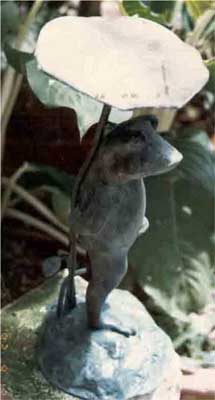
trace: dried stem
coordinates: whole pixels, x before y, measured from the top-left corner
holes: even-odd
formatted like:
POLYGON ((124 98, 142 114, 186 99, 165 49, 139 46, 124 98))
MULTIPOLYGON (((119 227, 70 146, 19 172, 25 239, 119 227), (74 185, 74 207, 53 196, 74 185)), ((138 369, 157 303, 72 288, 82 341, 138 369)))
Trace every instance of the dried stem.
MULTIPOLYGON (((59 192, 58 188, 53 187, 46 185, 42 185, 40 186, 28 191, 31 195, 35 197, 38 196, 42 195, 45 191, 46 192, 54 194, 59 192)), ((23 200, 21 199, 23 198, 17 197, 13 199, 12 199, 9 204, 10 208, 12 207, 13 208, 19 203, 23 200)))
POLYGON ((69 242, 69 240, 68 236, 57 230, 50 225, 50 224, 39 221, 37 218, 31 216, 24 212, 9 208, 7 208, 5 213, 5 217, 13 218, 23 222, 28 225, 32 226, 46 233, 65 246, 68 246, 69 242))
POLYGON ((22 175, 26 172, 36 171, 37 170, 36 168, 31 166, 27 163, 25 163, 20 167, 19 167, 9 180, 8 186, 7 187, 2 198, 2 210, 1 217, 2 219, 4 215, 9 203, 11 194, 13 189, 13 186, 22 175))
POLYGON ((7 106, 4 111, 4 114, 2 114, 1 131, 1 148, 2 156, 4 151, 5 143, 5 139, 7 127, 17 98, 22 84, 23 78, 21 74, 16 73, 15 80, 12 81, 12 86, 10 94, 10 101, 8 101, 7 106))
POLYGON ((105 104, 103 107, 102 113, 96 129, 94 141, 94 144, 90 152, 88 157, 83 164, 76 179, 72 199, 71 209, 75 208, 80 188, 80 187, 93 160, 99 148, 102 139, 104 128, 108 120, 109 115, 112 107, 105 104))
MULTIPOLYGON (((88 171, 90 166, 94 159, 99 149, 103 135, 105 126, 108 120, 109 115, 112 107, 108 105, 104 105, 102 111, 101 116, 96 129, 94 141, 94 145, 91 150, 88 157, 85 161, 80 170, 77 178, 75 184, 72 198, 71 207, 71 215, 75 208, 78 198, 80 187, 88 171)), ((74 282, 74 278, 76 267, 76 237, 72 230, 71 226, 70 233, 70 244, 69 242, 70 247, 68 261, 69 279, 71 287, 70 294, 71 295, 70 304, 76 304, 75 298, 75 294, 73 288, 74 282)))
POLYGON ((54 214, 49 210, 49 208, 38 199, 33 196, 24 189, 21 186, 14 183, 10 184, 10 180, 7 178, 2 177, 2 184, 7 186, 10 185, 12 190, 19 195, 22 199, 28 203, 33 207, 41 214, 51 222, 59 228, 66 233, 70 232, 69 231, 69 228, 58 220, 54 214))

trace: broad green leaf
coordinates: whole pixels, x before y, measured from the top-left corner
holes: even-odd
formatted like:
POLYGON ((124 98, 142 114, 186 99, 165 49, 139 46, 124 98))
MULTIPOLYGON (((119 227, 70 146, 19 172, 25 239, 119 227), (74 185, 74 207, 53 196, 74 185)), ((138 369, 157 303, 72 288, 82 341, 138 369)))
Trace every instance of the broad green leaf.
POLYGON ((16 71, 20 73, 25 74, 25 66, 26 62, 31 60, 33 57, 33 55, 29 53, 21 51, 18 50, 12 47, 7 43, 6 44, 4 49, 5 51, 6 57, 8 62, 16 71))
POLYGON ((159 246, 156 250, 158 256, 160 260, 160 267, 162 270, 165 282, 161 282, 160 275, 157 275, 156 269, 153 269, 154 263, 148 264, 150 277, 151 277, 153 284, 146 282, 144 285, 144 290, 155 302, 161 309, 166 310, 173 316, 177 310, 183 311, 186 314, 201 310, 211 299, 211 295, 210 291, 211 285, 210 281, 211 279, 210 263, 206 253, 200 254, 196 258, 196 249, 190 247, 184 242, 180 242, 173 252, 167 252, 166 247, 159 246), (165 294, 160 289, 160 284, 165 285, 165 294), (180 256, 180 262, 178 259, 180 256))
POLYGON ((155 13, 156 12, 151 11, 150 7, 146 6, 142 1, 135 0, 131 1, 122 0, 120 4, 120 9, 122 14, 125 15, 132 16, 136 15, 136 16, 148 19, 161 24, 166 25, 167 21, 164 15, 155 13))
POLYGON ((19 9, 16 2, 14 1, 2 1, 1 4, 1 27, 2 41, 4 42, 8 37, 9 36, 16 33, 22 20, 19 13, 19 9))
POLYGON ((167 21, 168 21, 171 19, 172 13, 175 7, 176 1, 174 0, 169 0, 162 1, 158 0, 147 0, 141 2, 145 4, 145 5, 149 7, 151 11, 160 15, 161 14, 164 16, 167 21))
POLYGON ((174 140, 174 144, 185 157, 177 169, 167 175, 146 179, 147 200, 147 217, 150 223, 150 227, 144 235, 140 236, 130 251, 129 259, 134 268, 137 282, 150 297, 157 306, 164 310, 169 316, 182 315, 186 316, 190 312, 197 312, 207 304, 211 297, 212 283, 212 270, 215 269, 214 248, 212 239, 214 232, 214 186, 215 178, 213 161, 210 152, 191 137, 174 140))
POLYGON ((48 7, 48 4, 44 3, 42 7, 34 20, 30 26, 26 36, 25 37, 23 44, 22 42, 21 50, 24 51, 31 53, 34 51, 37 39, 40 31, 44 24, 49 21, 59 16, 59 14, 58 9, 48 7))
POLYGON ((44 185, 50 188, 51 193, 56 193, 61 190, 65 195, 69 197, 71 196, 75 181, 75 177, 57 168, 38 164, 30 164, 35 168, 35 172, 26 172, 22 178, 22 185, 28 189, 33 189, 44 185), (51 191, 52 187, 55 191, 51 191))
POLYGON ((23 186, 28 190, 36 189, 41 188, 44 192, 49 193, 51 201, 53 211, 57 217, 63 224, 68 225, 70 209, 71 207, 71 199, 72 193, 74 186, 75 181, 75 177, 59 169, 52 167, 42 165, 34 164, 30 165, 34 167, 34 171, 25 173, 21 180, 23 186))
POLYGON ((20 50, 22 51, 19 57, 18 50, 14 49, 16 48, 17 37, 21 24, 24 23, 27 16, 21 18, 19 14, 19 10, 16 3, 12 1, 5 1, 1 7, 2 13, 2 45, 3 49, 1 55, 4 65, 3 66, 4 69, 7 65, 7 61, 19 72, 23 72, 23 68, 22 64, 27 61, 28 53, 32 53, 34 51, 36 42, 39 32, 44 24, 48 21, 58 16, 58 12, 56 9, 52 9, 45 4, 42 7, 27 31, 23 41, 22 41, 20 50), (7 54, 5 59, 5 53, 7 54), (26 59, 24 58, 26 53, 26 59))
POLYGON ((196 20, 206 11, 215 7, 215 3, 214 0, 203 0, 205 1, 199 0, 185 0, 186 6, 190 14, 194 20, 196 20))
MULTIPOLYGON (((201 188, 206 190, 209 195, 214 196, 214 190, 213 183, 215 180, 215 170, 212 155, 209 150, 205 150, 201 144, 191 136, 191 137, 180 139, 175 140, 174 144, 185 156, 182 162, 180 167, 176 170, 174 174, 180 174, 181 178, 184 180, 197 185, 201 188)), ((205 143, 207 139, 205 134, 205 143)), ((197 130, 198 134, 200 132, 197 130)))
MULTIPOLYGON (((193 143, 198 143, 196 144, 203 146, 206 151, 205 154, 208 161, 208 157, 212 156, 212 152, 210 155, 211 145, 211 140, 210 140, 208 135, 202 130, 197 128, 180 128, 179 132, 178 130, 178 135, 180 135, 180 140, 177 141, 183 142, 182 141, 182 140, 192 144, 193 143)), ((203 180, 200 184, 204 186, 204 181, 203 180)), ((210 179, 210 184, 213 177, 213 175, 210 179)), ((202 148, 199 146, 200 152, 202 148)), ((214 171, 210 171, 211 174, 214 171)), ((207 165, 207 160, 206 163, 207 165)))
POLYGON ((188 355, 189 357, 196 358, 200 359, 200 353, 204 347, 211 348, 211 344, 214 349, 214 346, 209 339, 209 334, 212 330, 215 323, 215 315, 210 311, 214 309, 213 298, 211 303, 207 305, 206 309, 204 309, 203 313, 194 313, 186 314, 175 313, 171 315, 169 312, 169 307, 165 310, 158 309, 150 307, 150 311, 153 315, 156 320, 157 324, 172 338, 174 346, 178 353, 184 355, 188 355))
POLYGON ((61 269, 62 261, 62 257, 58 256, 51 256, 53 257, 49 257, 43 260, 42 265, 42 271, 45 278, 49 278, 55 275, 61 269))
POLYGON ((45 192, 50 194, 52 208, 54 212, 57 217, 63 224, 68 225, 70 209, 71 207, 71 199, 73 188, 74 188, 75 178, 74 176, 56 168, 42 165, 34 164, 30 164, 34 168, 33 172, 26 172, 23 176, 21 180, 23 186, 28 190, 36 189, 41 188, 45 192))
MULTIPOLYGON (((82 137, 86 132, 88 128, 99 120, 102 109, 102 105, 101 103, 78 91, 60 81, 55 79, 39 69, 36 59, 34 58, 26 63, 27 78, 31 88, 39 100, 45 105, 49 107, 68 107, 74 109, 77 115, 79 129, 82 137)), ((111 122, 119 123, 130 118, 133 112, 121 111, 113 107, 109 118, 111 122)))
POLYGON ((205 87, 205 89, 209 90, 211 93, 215 95, 215 58, 206 63, 207 66, 209 71, 209 79, 205 87))
POLYGON ((4 48, 6 42, 10 42, 15 38, 22 20, 19 14, 19 9, 17 5, 14 1, 3 1, 0 3, 1 11, 1 70, 4 70, 7 66, 7 60, 5 55, 4 48))
POLYGON ((182 19, 181 24, 181 28, 183 31, 182 36, 184 41, 185 40, 188 33, 189 35, 192 30, 193 32, 194 27, 194 22, 192 18, 189 13, 185 3, 183 1, 181 12, 181 17, 182 19))
POLYGON ((52 207, 55 214, 58 218, 63 224, 68 225, 69 221, 69 217, 71 208, 71 196, 60 190, 56 191, 52 195, 52 207))

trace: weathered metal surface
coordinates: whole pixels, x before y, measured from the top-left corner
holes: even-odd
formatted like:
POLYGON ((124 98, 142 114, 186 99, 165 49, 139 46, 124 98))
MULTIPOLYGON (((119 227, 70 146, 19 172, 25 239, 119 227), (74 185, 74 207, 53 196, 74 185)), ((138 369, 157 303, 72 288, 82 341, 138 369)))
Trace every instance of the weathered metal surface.
POLYGON ((92 330, 88 328, 85 305, 87 282, 80 278, 76 278, 77 296, 77 307, 61 320, 56 317, 56 307, 51 308, 43 325, 38 345, 37 354, 38 362, 43 373, 49 382, 66 392, 86 400, 124 400, 149 393, 158 388, 164 379, 167 371, 175 356, 171 341, 168 337, 155 323, 142 304, 129 292, 116 289, 109 296, 101 315, 105 325, 114 323, 120 327, 134 328, 136 334, 128 337, 108 329, 92 330))
MULTIPOLYGON (((2 310, 2 382, 3 392, 12 400, 79 400, 76 396, 69 395, 52 387, 42 376, 39 371, 36 361, 35 346, 38 339, 38 330, 41 324, 47 309, 56 300, 59 289, 62 282, 62 276, 60 273, 58 276, 49 280, 38 288, 25 295, 12 304, 2 310)), ((179 392, 180 372, 176 355, 170 362, 167 369, 163 373, 164 379, 154 393, 146 396, 138 397, 138 400, 179 400, 179 392)), ((77 281, 77 286, 80 286, 77 281)))
MULTIPOLYGON (((171 145, 155 132, 157 121, 155 117, 147 115, 126 121, 116 126, 103 140, 81 185, 76 207, 71 206, 71 218, 70 222, 73 233, 79 237, 79 241, 89 254, 92 267, 92 273, 87 292, 87 307, 89 326, 96 328, 104 324, 100 318, 101 310, 106 298, 113 289, 118 286, 127 270, 127 258, 128 252, 138 236, 146 230, 149 224, 145 215, 146 205, 145 187, 142 178, 167 172, 176 166, 182 160, 182 155, 171 145)), ((75 301, 62 303, 65 296, 60 296, 59 307, 59 314, 63 314, 70 310, 71 306, 75 301)), ((113 322, 109 329, 121 331, 121 333, 129 334, 133 332, 125 326, 116 326, 113 322)), ((66 281, 64 287, 68 286, 70 281, 66 281)), ((71 287, 70 292, 75 292, 71 287)))

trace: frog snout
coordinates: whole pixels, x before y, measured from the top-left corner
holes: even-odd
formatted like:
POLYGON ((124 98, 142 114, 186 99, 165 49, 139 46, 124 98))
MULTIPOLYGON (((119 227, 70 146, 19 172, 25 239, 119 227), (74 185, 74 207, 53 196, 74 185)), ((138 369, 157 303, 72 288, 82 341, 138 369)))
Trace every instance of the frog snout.
POLYGON ((171 149, 168 151, 167 152, 166 161, 171 168, 172 165, 172 167, 176 166, 182 161, 183 157, 182 155, 175 147, 171 146, 171 149))
POLYGON ((145 154, 145 161, 143 158, 143 170, 144 176, 156 175, 162 173, 167 172, 177 166, 181 161, 183 157, 181 153, 177 149, 164 139, 157 133, 153 133, 148 143, 147 150, 145 154))

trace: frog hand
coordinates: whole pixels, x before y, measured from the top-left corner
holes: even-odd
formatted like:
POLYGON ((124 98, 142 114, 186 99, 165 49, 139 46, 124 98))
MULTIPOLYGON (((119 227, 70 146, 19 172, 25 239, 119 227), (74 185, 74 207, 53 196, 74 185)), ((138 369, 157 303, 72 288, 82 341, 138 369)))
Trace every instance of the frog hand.
POLYGON ((139 236, 144 233, 145 233, 145 232, 149 227, 149 223, 148 219, 144 216, 142 225, 141 226, 139 230, 138 235, 139 236))

